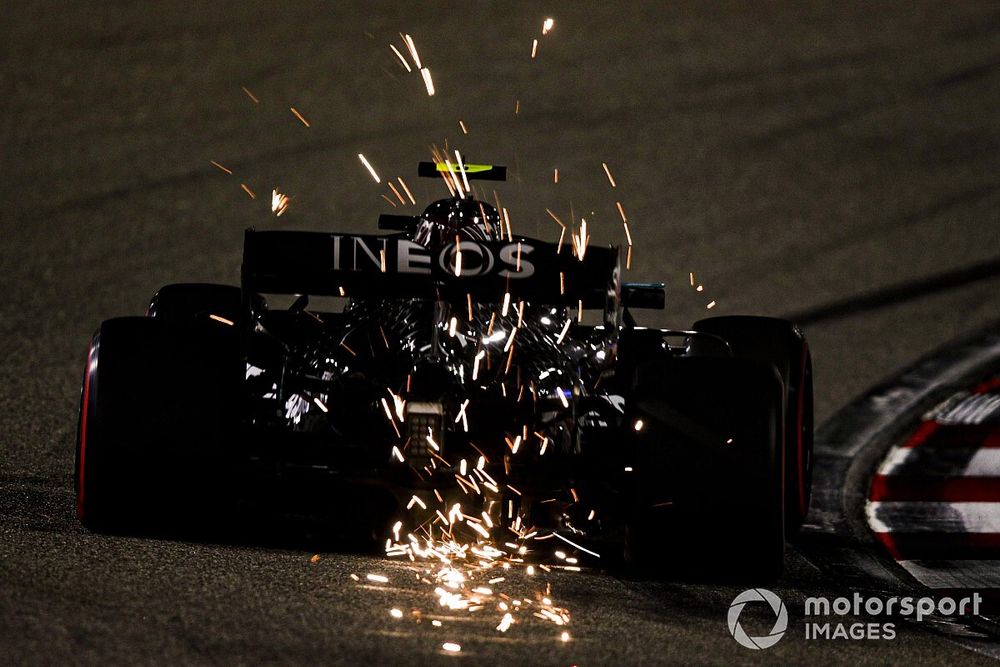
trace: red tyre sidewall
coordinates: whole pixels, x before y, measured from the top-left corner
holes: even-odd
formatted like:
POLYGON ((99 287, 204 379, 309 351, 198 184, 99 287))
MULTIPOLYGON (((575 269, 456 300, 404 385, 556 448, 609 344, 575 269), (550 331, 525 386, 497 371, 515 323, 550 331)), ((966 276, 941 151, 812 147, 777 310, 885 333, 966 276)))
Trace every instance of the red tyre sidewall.
POLYGON ((87 450, 88 440, 92 440, 91 436, 95 414, 97 383, 97 363, 100 335, 94 337, 88 350, 87 358, 85 366, 78 425, 76 460, 76 515, 78 520, 87 521, 87 450))

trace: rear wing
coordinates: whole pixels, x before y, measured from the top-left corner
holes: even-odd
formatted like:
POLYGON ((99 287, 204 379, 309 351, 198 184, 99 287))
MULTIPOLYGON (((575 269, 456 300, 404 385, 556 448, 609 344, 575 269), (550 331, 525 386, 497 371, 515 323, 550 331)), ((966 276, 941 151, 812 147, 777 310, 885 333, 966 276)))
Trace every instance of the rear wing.
POLYGON ((352 235, 297 231, 256 231, 250 228, 245 233, 242 278, 244 293, 287 294, 388 298, 465 298, 468 294, 478 301, 502 301, 506 294, 542 305, 582 305, 586 308, 607 308, 610 300, 618 304, 618 248, 588 247, 581 261, 568 248, 530 239, 511 241, 463 241, 429 249, 401 236, 352 235))

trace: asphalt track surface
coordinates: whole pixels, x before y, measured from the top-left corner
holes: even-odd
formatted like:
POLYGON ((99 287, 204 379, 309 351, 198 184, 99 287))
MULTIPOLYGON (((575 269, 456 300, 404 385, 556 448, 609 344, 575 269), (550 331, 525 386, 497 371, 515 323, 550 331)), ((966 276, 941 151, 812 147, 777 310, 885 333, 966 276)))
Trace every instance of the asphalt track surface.
MULTIPOLYGON (((477 617, 446 618, 442 628, 389 618, 390 606, 433 612, 434 599, 405 583, 402 565, 329 552, 313 565, 309 549, 99 536, 81 529, 72 515, 73 444, 81 369, 88 337, 103 318, 142 312, 149 293, 176 280, 236 281, 244 227, 372 231, 377 214, 390 208, 355 156, 362 151, 384 175, 404 176, 422 203, 441 194, 440 184, 415 182, 415 163, 447 139, 472 159, 509 164, 515 176, 500 191, 516 232, 554 236, 543 207, 588 217, 596 242, 621 241, 614 201, 624 203, 636 242, 633 278, 667 282, 670 307, 649 323, 685 327, 717 300, 716 313, 800 314, 804 318, 816 365, 818 423, 879 379, 954 337, 996 319, 999 305, 1000 6, 988 3, 798 3, 740 4, 486 3, 422 6, 411 3, 167 3, 23 3, 7 12, 0 26, 0 278, 0 661, 7 663, 423 663, 459 660, 486 663, 603 664, 789 662, 964 664, 984 659, 935 634, 907 625, 893 641, 807 642, 791 635, 767 652, 738 647, 725 628, 725 612, 740 586, 711 583, 629 581, 596 571, 552 576, 554 598, 572 611, 572 641, 564 644, 551 624, 526 624, 502 636, 477 617), (417 75, 406 75, 388 47, 402 30, 412 35, 439 92, 429 99, 417 75), (293 196, 287 215, 275 220, 266 201, 273 186, 293 196), (357 586, 348 577, 373 570, 394 576, 389 587, 357 586), (532 61, 529 53, 546 15, 557 20, 532 61), (459 657, 440 653, 444 640, 463 644, 459 657), (612 191, 600 162, 608 162, 618 186, 612 191), (690 270, 705 288, 700 294, 688 286, 690 270), (212 159, 236 172, 230 177, 209 165, 212 159), (288 111, 292 106, 310 122, 308 129, 288 111), (239 88, 247 86, 261 101, 255 105, 239 88)), ((798 607, 807 594, 849 594, 842 581, 794 550, 786 576, 771 588, 798 607)))

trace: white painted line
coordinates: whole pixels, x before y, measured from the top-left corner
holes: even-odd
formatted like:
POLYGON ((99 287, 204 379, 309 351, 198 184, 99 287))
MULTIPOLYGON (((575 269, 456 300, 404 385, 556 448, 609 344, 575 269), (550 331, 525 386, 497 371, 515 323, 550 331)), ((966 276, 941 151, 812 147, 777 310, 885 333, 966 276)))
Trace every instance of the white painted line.
POLYGON ((962 474, 966 476, 1000 476, 1000 449, 994 448, 984 448, 976 451, 965 468, 962 474))
POLYGON ((915 448, 895 446, 890 449, 885 459, 879 467, 877 473, 881 475, 889 475, 896 474, 900 469, 911 460, 911 456, 915 450, 915 448))
POLYGON ((939 476, 1000 476, 1000 448, 984 448, 958 447, 952 448, 902 447, 896 446, 891 448, 878 470, 879 475, 916 474, 939 476))
POLYGON ((1000 588, 1000 560, 902 560, 898 563, 921 583, 931 589, 954 588, 975 589, 979 590, 995 588, 1000 588))
POLYGON ((990 502, 918 502, 887 501, 883 502, 866 502, 865 511, 869 526, 877 533, 903 532, 914 533, 1000 533, 1000 503, 990 502))

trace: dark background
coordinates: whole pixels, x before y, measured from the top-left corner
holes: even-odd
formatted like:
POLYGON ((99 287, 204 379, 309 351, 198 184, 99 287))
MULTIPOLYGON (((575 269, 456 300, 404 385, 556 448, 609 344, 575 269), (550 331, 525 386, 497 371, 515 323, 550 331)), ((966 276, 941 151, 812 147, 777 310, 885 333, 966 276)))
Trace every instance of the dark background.
MULTIPOLYGON (((332 554, 310 567, 307 552, 99 537, 83 532, 72 517, 72 459, 80 376, 88 337, 105 317, 141 313, 152 291, 174 280, 236 281, 244 227, 372 232, 379 212, 415 212, 417 207, 391 209, 356 157, 362 151, 385 178, 403 175, 421 205, 444 194, 441 184, 414 176, 431 143, 460 148, 472 160, 510 165, 513 179, 497 188, 516 232, 556 239, 558 230, 543 209, 586 217, 596 243, 622 242, 615 200, 624 204, 636 244, 632 278, 667 282, 668 309, 647 321, 684 329, 716 299, 715 313, 803 314, 816 365, 818 421, 894 369, 953 337, 998 318, 1000 117, 1000 4, 907 2, 865 3, 386 3, 13 3, 0 23, 0 342, 0 652, 17 661, 342 662, 431 659, 442 641, 457 640, 478 660, 552 663, 749 660, 724 629, 724 614, 735 588, 625 582, 599 574, 556 578, 556 595, 574 613, 573 643, 560 645, 553 628, 539 624, 500 636, 486 620, 455 620, 449 632, 387 618, 389 605, 434 606, 421 589, 369 592, 350 583, 347 573, 392 569, 376 561, 332 554), (411 34, 439 92, 428 99, 418 74, 406 74, 387 45, 402 47, 399 31, 411 34), (272 186, 293 197, 287 214, 275 219, 268 207, 272 186), (607 162, 618 183, 612 191, 600 163, 607 162), (539 36, 546 16, 556 19, 552 34, 539 36), (688 285, 690 270, 706 290, 697 294, 688 285), (288 109, 296 107, 312 125, 305 128, 288 109), (212 159, 235 171, 230 177, 208 164, 212 159), (538 57, 530 60, 531 39, 540 38, 538 57)), ((916 634, 893 643, 819 645, 785 640, 766 657, 793 660, 968 659, 940 641, 916 634)), ((795 559, 781 591, 791 597, 823 585, 815 567, 795 559)))

